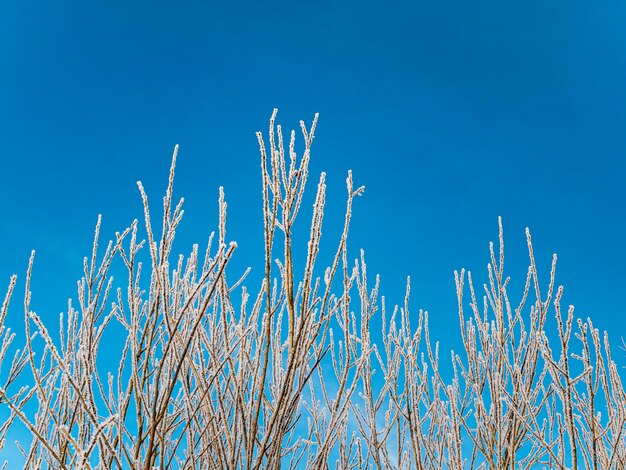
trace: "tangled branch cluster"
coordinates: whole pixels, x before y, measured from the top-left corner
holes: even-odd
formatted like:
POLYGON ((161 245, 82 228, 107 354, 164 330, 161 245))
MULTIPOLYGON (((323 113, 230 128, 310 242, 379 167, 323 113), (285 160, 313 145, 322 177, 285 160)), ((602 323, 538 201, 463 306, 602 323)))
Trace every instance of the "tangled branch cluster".
POLYGON ((504 245, 501 221, 498 251, 490 247, 489 279, 481 301, 468 272, 455 273, 463 351, 451 354, 451 366, 442 367, 437 343, 430 341, 427 312, 410 312, 408 281, 404 305, 387 312, 377 279, 369 280, 363 252, 358 260, 350 260, 347 246, 353 200, 362 193, 348 173, 344 227, 331 263, 318 275, 318 259, 326 192, 324 173, 318 181, 304 266, 294 263, 293 227, 303 199, 317 115, 309 129, 301 122, 304 152, 297 157, 293 130, 286 149, 281 128, 275 125, 276 110, 270 120, 268 149, 260 132, 265 248, 264 278, 258 289, 250 292, 241 279, 229 283, 227 266, 237 246, 226 242, 226 204, 220 188, 218 239, 211 235, 203 255, 195 244, 190 253, 172 262, 172 245, 183 214, 181 201, 173 206, 174 153, 163 208, 160 239, 156 236, 146 193, 140 183, 147 241, 139 241, 137 220, 98 255, 100 224, 98 219, 91 257, 84 260, 84 276, 78 285, 78 304, 60 316, 60 338, 52 338, 40 316, 30 309, 31 256, 27 275, 24 308, 26 346, 10 360, 6 357, 15 336, 3 325, 17 279, 12 276, 0 315, 0 362, 10 363, 0 389, 0 405, 8 410, 0 434, 3 446, 18 420, 29 429, 33 441, 18 443, 26 468, 245 469, 275 468, 408 469, 626 468, 626 394, 605 333, 601 335, 590 320, 575 320, 573 308, 561 311, 562 286, 555 288, 555 255, 547 288, 540 284, 528 231, 529 267, 519 305, 511 306, 504 269, 504 245), (127 333, 119 341, 120 360, 115 374, 102 372, 102 337, 115 323, 127 333), (113 260, 122 260, 127 276, 127 286, 115 289, 110 271, 113 260), (544 325, 554 316, 559 337, 549 340, 544 325), (373 316, 380 315, 383 331, 370 332, 373 316), (147 249, 150 259, 145 267, 140 260, 147 249))

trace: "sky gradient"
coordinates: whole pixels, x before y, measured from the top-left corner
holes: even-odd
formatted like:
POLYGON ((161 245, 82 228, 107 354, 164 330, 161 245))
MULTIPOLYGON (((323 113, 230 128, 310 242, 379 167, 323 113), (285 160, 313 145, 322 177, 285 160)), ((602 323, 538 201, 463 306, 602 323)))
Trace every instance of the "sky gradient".
MULTIPOLYGON (((610 331, 615 348, 626 331, 626 308, 623 301, 626 283, 626 162, 626 5, 623 1, 433 2, 308 1, 302 2, 41 2, 6 0, 0 7, 0 140, 3 154, 0 176, 0 281, 17 272, 20 282, 7 323, 21 334, 21 295, 30 249, 37 249, 32 285, 34 309, 53 326, 75 292, 84 256, 89 254, 97 214, 103 214, 102 238, 109 239, 143 214, 136 181, 141 179, 156 209, 160 206, 174 144, 181 144, 174 194, 187 200, 178 248, 185 253, 216 228, 218 186, 224 186, 229 211, 228 238, 239 242, 234 267, 253 266, 253 276, 262 270, 261 180, 256 130, 266 131, 273 107, 279 108, 278 122, 289 130, 321 113, 312 152, 309 202, 320 171, 327 172, 328 200, 322 249, 330 255, 342 225, 346 172, 352 168, 356 185, 366 185, 365 195, 355 202, 350 248, 353 259, 364 249, 370 273, 381 274, 381 289, 390 304, 402 302, 406 276, 412 277, 412 306, 431 312, 431 336, 449 347, 458 347, 457 314, 453 270, 466 267, 479 285, 487 280, 488 242, 497 240, 497 217, 503 216, 508 274, 512 276, 512 299, 517 302, 528 264, 524 228, 530 226, 541 278, 547 283, 552 253, 558 252, 557 283, 565 285, 564 304, 575 304, 577 316, 592 318, 598 328, 610 331)), ((308 232, 307 214, 302 214, 299 229, 308 232)))

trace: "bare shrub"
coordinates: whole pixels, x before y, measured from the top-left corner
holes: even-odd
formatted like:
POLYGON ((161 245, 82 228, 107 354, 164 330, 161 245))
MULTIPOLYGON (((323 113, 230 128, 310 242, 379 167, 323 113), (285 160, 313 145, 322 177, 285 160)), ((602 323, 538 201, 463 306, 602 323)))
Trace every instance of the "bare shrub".
MULTIPOLYGON (((481 302, 470 273, 455 273, 463 352, 451 352, 451 364, 442 369, 438 344, 430 341, 427 312, 410 312, 408 281, 404 304, 388 313, 376 279, 369 278, 363 252, 357 260, 350 260, 347 246, 353 200, 362 193, 348 173, 344 227, 330 264, 322 270, 317 267, 325 203, 325 174, 318 180, 304 265, 294 263, 293 226, 302 204, 317 116, 309 129, 301 122, 305 153, 297 157, 293 130, 286 146, 273 112, 267 144, 258 132, 261 159, 265 247, 262 285, 249 291, 242 278, 230 283, 227 266, 237 247, 226 240, 226 204, 220 188, 218 229, 202 251, 194 244, 190 254, 173 259, 172 246, 182 215, 182 200, 174 206, 173 187, 177 148, 172 160, 159 235, 155 233, 147 195, 141 184, 146 240, 140 241, 137 220, 99 252, 100 219, 96 227, 92 254, 84 262, 84 276, 78 285, 78 302, 60 316, 60 338, 53 339, 38 315, 30 310, 31 257, 27 273, 24 306, 26 343, 5 368, 0 400, 10 415, 0 428, 3 445, 17 419, 32 432, 32 442, 20 445, 26 468, 195 468, 401 468, 498 468, 626 468, 626 394, 605 333, 601 335, 590 320, 574 319, 573 306, 562 312, 562 287, 555 287, 556 255, 547 285, 540 284, 528 230, 529 265, 520 304, 511 307, 504 270, 504 241, 501 221, 498 251, 491 245, 487 280, 481 302), (119 342, 120 361, 115 374, 103 374, 101 338, 116 324, 126 332, 119 342), (115 288, 110 273, 114 259, 122 262, 128 279, 124 288, 115 288), (544 325, 554 317, 559 336, 549 339, 544 325), (371 319, 380 314, 383 331, 370 332, 371 319)), ((17 279, 13 275, 0 313, 2 365, 15 337, 3 323, 17 279)))

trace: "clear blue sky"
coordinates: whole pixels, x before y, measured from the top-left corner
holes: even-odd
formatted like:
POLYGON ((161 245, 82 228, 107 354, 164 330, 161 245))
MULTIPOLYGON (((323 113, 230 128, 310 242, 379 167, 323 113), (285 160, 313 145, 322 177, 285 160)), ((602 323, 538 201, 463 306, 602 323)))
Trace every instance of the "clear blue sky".
MULTIPOLYGON (((143 214, 135 181, 141 179, 157 208, 163 195, 173 145, 181 146, 175 191, 187 201, 179 248, 186 253, 192 242, 203 242, 216 223, 218 186, 224 185, 229 206, 229 238, 239 241, 237 262, 261 270, 262 241, 259 156, 254 131, 265 131, 273 107, 279 107, 279 121, 288 129, 320 112, 311 173, 328 172, 327 251, 332 247, 341 219, 346 171, 352 168, 356 184, 366 185, 365 196, 356 201, 351 248, 353 257, 364 247, 370 271, 382 275, 382 289, 390 302, 401 302, 406 275, 413 278, 413 306, 430 310, 434 338, 448 346, 458 336, 453 270, 467 267, 481 283, 486 280, 489 241, 497 239, 497 216, 503 216, 509 273, 518 287, 526 270, 525 226, 531 227, 539 266, 547 279, 552 252, 559 253, 558 282, 565 285, 564 303, 575 303, 577 315, 592 317, 599 328, 610 330, 615 343, 625 331, 626 241, 626 5, 623 1, 431 2, 310 1, 260 2, 43 2, 4 0, 0 6, 0 136, 2 159, 0 178, 0 279, 4 284, 14 272, 23 280, 31 248, 38 250, 33 281, 33 307, 53 325, 75 291, 84 255, 88 255, 97 213, 104 214, 103 235, 107 239, 143 214)), ((8 323, 21 332, 21 283, 8 323)))

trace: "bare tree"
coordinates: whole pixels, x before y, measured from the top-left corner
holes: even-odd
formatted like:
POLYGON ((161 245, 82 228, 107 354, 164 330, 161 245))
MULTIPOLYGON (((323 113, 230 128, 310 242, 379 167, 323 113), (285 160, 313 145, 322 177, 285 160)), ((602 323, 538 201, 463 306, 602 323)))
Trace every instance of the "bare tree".
MULTIPOLYGON (((347 175, 344 227, 328 265, 320 268, 319 252, 326 198, 325 174, 318 179, 304 263, 295 262, 294 225, 302 204, 318 115, 309 127, 300 122, 305 152, 296 155, 294 130, 286 142, 273 112, 267 142, 259 132, 265 238, 262 284, 249 290, 244 284, 248 270, 231 282, 228 265, 238 246, 226 240, 226 201, 220 187, 218 227, 202 251, 194 244, 188 256, 172 256, 172 246, 183 215, 182 202, 172 200, 178 147, 173 154, 159 234, 155 231, 146 190, 138 183, 144 209, 145 241, 139 239, 140 222, 134 221, 99 253, 100 217, 96 226, 92 254, 86 258, 76 300, 60 318, 60 338, 52 338, 40 316, 30 309, 30 285, 34 253, 28 266, 24 304, 26 345, 14 355, 0 389, 0 404, 8 409, 8 418, 0 427, 2 446, 18 420, 32 433, 32 442, 17 444, 25 459, 24 468, 245 469, 275 468, 408 469, 626 468, 626 394, 605 333, 601 335, 590 320, 575 320, 573 307, 561 312, 562 287, 555 287, 556 254, 546 285, 540 282, 529 231, 527 235, 529 265, 519 305, 511 306, 504 266, 504 235, 499 220, 499 250, 491 244, 488 277, 481 303, 469 271, 455 274, 462 353, 451 352, 451 365, 441 366, 439 346, 430 339, 427 311, 411 312, 409 279, 403 304, 388 311, 379 290, 379 277, 369 278, 364 253, 356 260, 349 258, 348 244, 352 205, 364 188, 354 187, 351 172, 347 175), (102 337, 112 328, 123 329, 115 373, 103 373, 102 337), (127 275, 125 287, 116 287, 109 271, 118 262, 127 275), (558 336, 550 340, 545 325, 554 319, 558 336), (381 331, 371 332, 372 318, 380 315, 381 331)), ((12 276, 0 313, 0 362, 4 364, 15 336, 3 325, 17 280, 12 276)))

